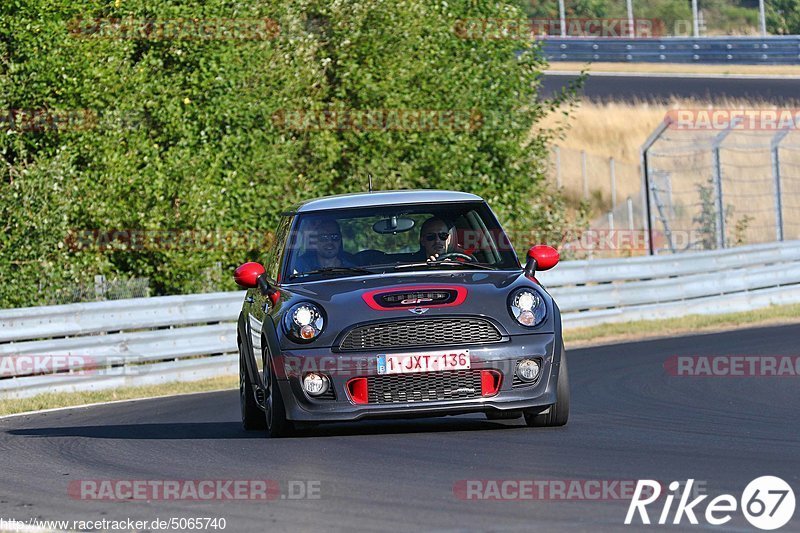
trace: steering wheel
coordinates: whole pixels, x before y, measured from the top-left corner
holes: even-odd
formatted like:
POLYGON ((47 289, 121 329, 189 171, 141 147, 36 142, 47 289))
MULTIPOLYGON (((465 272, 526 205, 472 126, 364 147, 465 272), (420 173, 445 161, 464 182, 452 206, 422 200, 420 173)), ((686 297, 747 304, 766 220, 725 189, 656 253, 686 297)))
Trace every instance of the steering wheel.
POLYGON ((437 257, 437 261, 441 261, 452 258, 461 258, 467 261, 472 262, 476 262, 477 260, 476 258, 470 255, 464 253, 458 252, 450 252, 448 253, 441 254, 437 257))

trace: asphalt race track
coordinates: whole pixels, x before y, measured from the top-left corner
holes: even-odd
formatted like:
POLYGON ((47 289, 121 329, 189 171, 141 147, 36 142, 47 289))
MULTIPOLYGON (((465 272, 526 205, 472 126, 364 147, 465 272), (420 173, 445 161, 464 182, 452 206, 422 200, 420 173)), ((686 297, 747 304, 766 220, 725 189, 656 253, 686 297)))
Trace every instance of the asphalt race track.
MULTIPOLYGON (((649 478, 665 482, 690 478, 702 481, 710 497, 729 492, 737 498, 750 480, 763 475, 779 475, 798 491, 800 479, 800 377, 714 378, 668 376, 663 363, 673 355, 799 355, 800 324, 581 349, 568 352, 572 391, 572 417, 566 429, 528 429, 516 421, 490 422, 479 416, 326 426, 318 435, 274 441, 239 429, 237 391, 185 396, 55 412, 0 420, 0 518, 22 520, 34 517, 53 519, 166 519, 179 516, 226 517, 228 531, 327 530, 543 530, 616 531, 622 529, 628 501, 613 501, 476 501, 457 498, 453 486, 460 480, 631 480, 649 478), (311 480, 319 483, 320 499, 276 499, 264 502, 201 502, 185 501, 129 502, 87 501, 68 497, 67 488, 72 479, 253 479, 279 480, 282 488, 290 480, 311 480)), ((686 521, 676 530, 757 531, 737 512, 725 527, 689 526, 686 521)), ((800 518, 797 514, 781 531, 800 531, 800 518)), ((649 513, 654 521, 661 512, 660 506, 649 513)), ((659 529, 640 525, 636 529, 659 529)))
MULTIPOLYGON (((756 102, 767 102, 777 105, 794 105, 800 100, 800 80, 796 79, 695 77, 646 76, 614 76, 590 75, 582 92, 587 99, 598 100, 632 101, 636 100, 668 102, 673 97, 697 99, 718 102, 723 101, 727 98, 750 100, 756 102)), ((549 97, 577 76, 548 73, 543 80, 543 97, 549 97)))

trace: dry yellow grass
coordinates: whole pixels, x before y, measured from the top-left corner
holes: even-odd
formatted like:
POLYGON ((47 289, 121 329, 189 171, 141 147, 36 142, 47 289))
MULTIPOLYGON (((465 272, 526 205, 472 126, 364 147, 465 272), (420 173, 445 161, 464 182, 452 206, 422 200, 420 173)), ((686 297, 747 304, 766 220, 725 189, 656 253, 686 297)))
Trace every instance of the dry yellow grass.
POLYGON ((541 126, 547 128, 565 126, 564 138, 557 144, 566 149, 583 150, 606 157, 614 157, 621 162, 637 163, 639 158, 639 148, 652 131, 663 121, 670 106, 660 104, 643 102, 631 103, 612 102, 598 103, 588 101, 580 104, 565 123, 562 115, 551 115, 541 126))
MULTIPOLYGON (((642 145, 663 120, 670 109, 703 109, 710 108, 735 109, 776 109, 770 103, 735 100, 724 100, 713 103, 690 100, 675 100, 669 103, 639 102, 581 102, 565 120, 563 113, 553 113, 535 128, 562 131, 555 143, 560 149, 562 185, 567 196, 577 199, 583 196, 582 166, 580 152, 586 151, 589 188, 599 215, 610 205, 610 175, 608 159, 612 157, 616 160, 617 196, 619 204, 628 196, 636 197, 641 194, 640 150, 642 145)), ((745 132, 732 134, 727 144, 757 148, 763 146, 763 152, 738 154, 729 150, 725 155, 725 162, 733 173, 729 177, 753 180, 753 176, 769 175, 769 138, 774 132, 745 132)), ((708 176, 702 175, 702 164, 708 165, 708 161, 697 162, 698 176, 689 176, 686 170, 691 170, 692 162, 678 157, 669 162, 663 158, 658 163, 675 165, 675 179, 684 180, 684 188, 696 196, 696 183, 703 183, 708 176)), ((787 164, 800 164, 797 151, 784 154, 787 164)), ((550 178, 555 181, 555 160, 551 164, 550 178)), ((754 194, 752 189, 731 192, 735 194, 754 194)), ((772 201, 768 197, 764 202, 772 201)))
POLYGON ((592 63, 588 64, 577 62, 554 62, 549 65, 548 71, 552 72, 567 71, 571 72, 586 69, 590 72, 616 72, 635 73, 706 74, 737 75, 788 76, 800 76, 800 67, 789 65, 703 65, 667 63, 661 64, 621 63, 592 63))
POLYGON ((658 338, 726 331, 747 328, 764 327, 799 323, 800 305, 773 306, 745 312, 714 315, 690 315, 685 317, 666 319, 606 324, 592 327, 565 330, 564 339, 568 349, 597 345, 638 341, 651 338, 658 338))
POLYGON ((548 129, 563 129, 557 144, 561 150, 561 166, 562 184, 566 193, 576 198, 582 195, 581 163, 580 150, 587 151, 587 172, 591 191, 602 196, 604 202, 609 203, 610 180, 608 159, 612 157, 616 160, 618 201, 623 201, 626 196, 639 194, 640 176, 638 170, 640 146, 664 118, 669 106, 652 103, 597 103, 588 101, 580 104, 566 120, 561 113, 553 113, 537 127, 548 129))

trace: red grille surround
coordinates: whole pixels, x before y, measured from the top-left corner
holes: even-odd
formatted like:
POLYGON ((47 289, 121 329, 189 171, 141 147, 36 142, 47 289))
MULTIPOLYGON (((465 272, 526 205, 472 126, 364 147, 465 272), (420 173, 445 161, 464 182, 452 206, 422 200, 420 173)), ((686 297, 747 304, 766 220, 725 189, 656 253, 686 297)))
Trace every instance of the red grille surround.
POLYGON ((452 307, 461 305, 467 297, 467 287, 459 286, 427 285, 412 286, 400 287, 392 289, 380 289, 363 292, 362 298, 369 307, 375 310, 386 311, 419 307, 431 308, 438 307, 452 307), (401 302, 394 303, 390 301, 392 296, 406 296, 401 302))

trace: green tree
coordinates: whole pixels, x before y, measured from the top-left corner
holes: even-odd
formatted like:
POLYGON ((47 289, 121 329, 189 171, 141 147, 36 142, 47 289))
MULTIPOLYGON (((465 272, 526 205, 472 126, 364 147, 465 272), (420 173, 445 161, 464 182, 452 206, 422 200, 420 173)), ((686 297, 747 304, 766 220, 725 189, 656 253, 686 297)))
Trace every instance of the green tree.
MULTIPOLYGON (((67 0, 10 0, 0 5, 0 108, 7 110, 88 111, 85 127, 51 125, 41 128, 22 128, 18 120, 0 135, 0 214, 6 230, 0 234, 0 306, 33 305, 47 300, 46 294, 30 293, 31 286, 49 289, 90 280, 92 275, 149 277, 156 294, 168 294, 208 289, 207 268, 219 262, 226 271, 244 260, 261 258, 280 212, 294 202, 314 196, 364 190, 369 173, 379 188, 453 188, 482 194, 514 233, 519 247, 536 231, 557 234, 564 222, 563 205, 544 185, 542 177, 548 134, 529 135, 530 127, 559 101, 542 103, 536 99, 544 64, 534 43, 512 39, 466 39, 455 30, 466 19, 521 19, 525 14, 514 3, 479 6, 468 0, 434 3, 421 0, 250 2, 223 0, 192 2, 130 0, 74 2, 67 0), (398 110, 468 111, 477 127, 373 130, 287 127, 279 118, 289 112, 347 111, 398 110), (119 38, 119 28, 106 28, 101 36, 87 19, 104 18, 174 20, 274 19, 281 29, 273 39, 154 38, 152 33, 119 38), (209 246, 156 243, 132 250, 117 243, 108 250, 75 247, 71 237, 90 231, 128 230, 199 231, 243 236, 234 244, 211 239, 209 246), (76 34, 76 28, 89 28, 91 35, 76 34)), ((218 289, 233 288, 226 275, 218 289)))
POLYGON ((773 34, 784 35, 796 35, 800 34, 800 0, 770 0, 767 4, 767 19, 768 31, 773 34))

